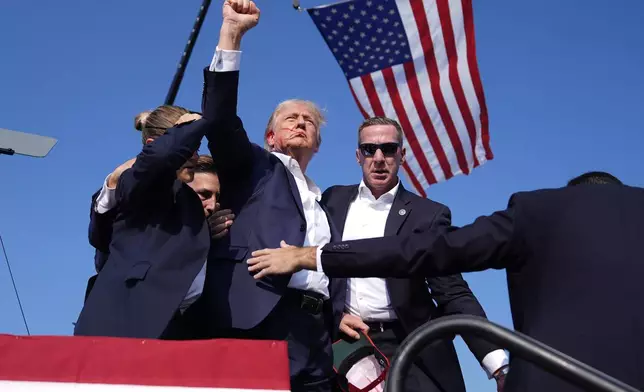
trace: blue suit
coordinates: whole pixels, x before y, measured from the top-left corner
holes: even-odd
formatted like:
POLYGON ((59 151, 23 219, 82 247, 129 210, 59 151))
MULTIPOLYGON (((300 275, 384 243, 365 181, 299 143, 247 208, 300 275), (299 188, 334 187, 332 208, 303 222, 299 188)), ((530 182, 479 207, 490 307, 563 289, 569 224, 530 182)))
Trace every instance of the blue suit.
MULTIPOLYGON (((261 147, 250 142, 236 111, 239 72, 206 72, 206 99, 216 100, 216 110, 213 115, 216 132, 208 135, 209 143, 222 188, 221 204, 234 211, 236 218, 227 237, 212 246, 208 262, 204 292, 199 301, 209 320, 208 336, 288 340, 293 391, 307 384, 306 390, 316 389, 310 385, 318 381, 322 383, 333 374, 332 368, 330 332, 336 327, 341 309, 333 306, 333 301, 324 301, 323 310, 320 314, 308 314, 302 307, 296 291, 287 287, 291 276, 273 276, 256 281, 248 271, 246 261, 254 250, 279 247, 281 239, 292 245, 303 246, 305 239, 307 225, 298 189, 293 176, 278 158, 261 147)), ((330 282, 330 296, 334 298, 336 284, 330 282)), ((339 238, 336 231, 329 220, 332 238, 339 238)), ((209 101, 204 106, 213 107, 209 101)))
POLYGON ((204 135, 212 130, 212 121, 204 119, 170 129, 152 143, 145 145, 131 168, 123 172, 117 186, 118 211, 114 220, 108 259, 104 264, 81 312, 74 331, 74 335, 130 337, 147 338, 173 337, 168 331, 168 327, 195 277, 201 269, 206 259, 210 245, 210 236, 199 197, 189 186, 176 179, 176 172, 197 150, 204 135))

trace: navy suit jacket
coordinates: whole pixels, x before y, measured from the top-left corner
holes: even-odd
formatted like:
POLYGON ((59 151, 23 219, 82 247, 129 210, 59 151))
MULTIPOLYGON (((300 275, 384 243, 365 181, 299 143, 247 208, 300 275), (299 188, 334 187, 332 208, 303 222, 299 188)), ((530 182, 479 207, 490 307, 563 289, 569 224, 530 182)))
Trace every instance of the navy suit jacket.
MULTIPOLYGON (((408 278, 387 278, 386 283, 392 306, 407 335, 428 321, 441 316, 455 314, 468 314, 486 318, 485 312, 460 274, 450 276, 426 278, 423 274, 408 278)), ((434 237, 443 232, 451 225, 451 215, 449 209, 444 205, 416 195, 408 191, 400 184, 387 219, 384 236, 407 236, 413 233, 422 233, 427 236, 434 237)), ((435 343, 421 354, 425 367, 436 384, 444 391, 464 391, 465 387, 458 359, 451 339, 445 339, 435 343)), ((349 186, 335 186, 326 190, 323 197, 323 203, 327 208, 337 228, 343 232, 350 204, 358 196, 358 184, 349 186)), ((465 335, 464 339, 475 356, 480 362, 490 352, 500 348, 485 341, 465 335)), ((341 292, 346 293, 346 279, 335 279, 342 282, 341 292)))
MULTIPOLYGON (((507 209, 478 219, 474 223, 431 240, 421 232, 406 237, 346 242, 348 246, 326 245, 322 255, 323 270, 330 276, 378 276, 383 277, 432 276, 494 268, 507 270, 509 295, 515 329, 637 388, 644 391, 644 323, 642 279, 644 275, 644 189, 617 185, 582 185, 571 187, 514 194, 507 209)), ((518 358, 511 358, 511 369, 507 379, 506 391, 582 391, 518 358)))
POLYGON ((207 257, 210 244, 209 232, 198 196, 191 188, 176 178, 176 172, 198 148, 204 135, 212 130, 212 124, 205 115, 204 119, 170 129, 153 142, 144 146, 132 168, 123 172, 117 186, 118 211, 114 221, 108 259, 104 264, 76 324, 74 335, 109 336, 147 338, 157 338, 161 337, 207 257))
MULTIPOLYGON (((294 178, 278 158, 261 147, 250 142, 237 113, 237 92, 239 72, 213 72, 205 71, 207 98, 216 101, 215 122, 216 132, 208 135, 209 145, 222 187, 221 204, 233 210, 236 216, 235 223, 230 227, 228 236, 213 244, 208 261, 204 292, 199 301, 210 321, 211 335, 215 330, 228 328, 251 329, 265 319, 286 291, 291 275, 269 277, 256 281, 248 271, 246 261, 253 251, 266 248, 279 248, 281 239, 292 245, 303 246, 307 227, 302 204, 294 178)), ((331 283, 329 288, 332 296, 335 286, 331 283)), ((332 239, 336 232, 331 226, 332 239)))

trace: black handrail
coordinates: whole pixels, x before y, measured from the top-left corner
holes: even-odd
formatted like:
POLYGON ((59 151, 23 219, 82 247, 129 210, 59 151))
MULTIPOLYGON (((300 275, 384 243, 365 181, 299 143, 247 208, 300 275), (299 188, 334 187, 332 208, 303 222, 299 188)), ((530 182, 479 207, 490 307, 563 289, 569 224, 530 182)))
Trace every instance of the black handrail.
POLYGON ((508 349, 512 354, 522 358, 565 380, 582 387, 585 391, 602 392, 640 392, 634 388, 550 347, 545 344, 518 332, 509 330, 480 317, 459 315, 444 317, 427 323, 410 334, 401 345, 396 358, 392 363, 386 383, 386 392, 400 392, 404 391, 405 378, 414 360, 430 342, 456 334, 461 335, 474 335, 508 349))

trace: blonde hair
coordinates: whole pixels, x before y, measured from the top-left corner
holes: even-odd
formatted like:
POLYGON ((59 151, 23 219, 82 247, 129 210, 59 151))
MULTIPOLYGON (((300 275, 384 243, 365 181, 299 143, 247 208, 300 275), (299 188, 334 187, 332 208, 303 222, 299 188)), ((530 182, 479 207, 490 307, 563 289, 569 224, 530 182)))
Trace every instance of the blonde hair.
POLYGON ((317 125, 318 137, 318 148, 322 141, 321 134, 321 127, 326 124, 326 119, 321 110, 314 102, 300 99, 291 99, 280 102, 277 106, 270 117, 267 124, 264 135, 264 148, 270 151, 271 148, 268 144, 266 139, 269 132, 274 128, 276 119, 280 112, 287 106, 294 104, 300 104, 306 106, 311 113, 317 125))
POLYGON ((165 134, 168 129, 186 122, 198 119, 200 116, 191 112, 187 109, 177 106, 163 105, 151 111, 146 111, 138 114, 135 118, 135 128, 142 133, 142 140, 144 144, 147 139, 157 137, 165 134))

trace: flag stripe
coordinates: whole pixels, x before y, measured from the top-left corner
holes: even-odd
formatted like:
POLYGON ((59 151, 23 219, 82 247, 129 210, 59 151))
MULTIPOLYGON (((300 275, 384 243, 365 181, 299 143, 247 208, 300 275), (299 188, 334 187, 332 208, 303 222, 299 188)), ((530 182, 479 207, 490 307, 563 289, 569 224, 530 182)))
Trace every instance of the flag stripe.
POLYGON ((421 90, 418 80, 416 71, 413 62, 409 62, 404 64, 405 73, 414 106, 418 113, 422 126, 440 165, 441 175, 436 177, 449 178, 453 176, 448 159, 438 137, 426 107, 423 101, 421 90))
MULTIPOLYGON (((418 184, 424 189, 428 184, 425 170, 422 165, 429 166, 424 152, 421 145, 421 156, 418 158, 414 152, 419 150, 417 148, 413 148, 411 143, 418 144, 417 136, 413 131, 408 128, 401 125, 411 153, 410 159, 407 163, 416 176, 418 184), (407 139, 408 134, 413 140, 407 139), (405 129, 408 129, 407 133, 405 133, 405 129)), ((400 121, 391 95, 385 82, 383 73, 381 72, 375 72, 370 75, 374 85, 379 101, 382 106, 384 116, 400 121), (383 102, 388 105, 382 105, 383 102)))
POLYGON ((41 382, 7 381, 0 381, 0 391, 5 392, 67 392, 71 391, 78 392, 263 392, 288 391, 288 389, 282 390, 254 389, 220 388, 196 387, 170 386, 153 386, 131 385, 101 384, 65 383, 41 382))
MULTIPOLYGON (((360 78, 370 105, 375 116, 385 116, 385 114, 372 79, 369 74, 360 76, 360 78)), ((408 163, 404 163, 403 167, 413 185, 424 198, 426 194, 414 171, 410 167, 408 163)), ((409 141, 406 134, 405 136, 408 143, 409 141)), ((423 173, 421 168, 421 175, 423 173)))
POLYGON ((66 382, 72 383, 165 386, 288 390, 290 385, 287 349, 286 342, 219 339, 198 341, 171 341, 113 338, 71 337, 20 337, 0 335, 0 380, 13 381, 66 382))
POLYGON ((450 1, 449 6, 451 17, 453 32, 458 55, 457 70, 464 92, 467 103, 471 111, 476 137, 473 149, 479 165, 487 161, 481 139, 480 105, 479 105, 469 68, 467 52, 468 53, 461 0, 450 1))
MULTIPOLYGON (((400 96, 404 110, 409 118, 410 128, 407 132, 415 134, 417 138, 431 170, 435 181, 439 181, 444 180, 444 174, 441 168, 436 154, 427 153, 433 150, 427 133, 422 131, 423 127, 419 114, 415 107, 414 102, 409 84, 407 80, 407 63, 391 67, 400 96)), ((429 186, 431 182, 427 179, 424 186, 429 186)))
POLYGON ((480 109, 481 133, 482 144, 485 150, 485 157, 489 160, 493 159, 493 154, 490 147, 489 124, 488 113, 478 66, 476 52, 475 33, 474 28, 472 0, 461 0, 467 47, 467 56, 469 68, 472 80, 480 109))
POLYGON ((355 91, 351 81, 349 81, 349 84, 350 90, 355 101, 358 106, 360 112, 365 119, 371 117, 364 108, 355 91))
POLYGON ((436 3, 442 29, 446 52, 449 64, 448 69, 449 78, 456 101, 469 136, 470 145, 475 167, 479 165, 475 150, 476 146, 476 132, 473 117, 467 102, 458 71, 458 54, 456 47, 448 0, 437 0, 436 3))
MULTIPOLYGON (((458 137, 463 147, 463 151, 469 171, 473 168, 470 140, 464 119, 459 109, 455 93, 450 78, 450 65, 454 59, 449 57, 443 32, 443 26, 436 1, 424 1, 425 11, 431 34, 432 43, 438 69, 441 91, 443 95, 452 120, 457 131, 458 137)), ((458 173, 462 172, 459 167, 458 173)))
POLYGON ((400 123, 403 130, 407 130, 404 135, 408 140, 416 158, 418 161, 424 176, 429 183, 435 183, 436 179, 430 167, 426 157, 420 145, 411 125, 405 109, 402 102, 395 78, 391 68, 387 68, 382 70, 383 79, 388 92, 397 118, 400 123))
POLYGON ((420 38, 420 43, 423 50, 425 63, 432 88, 432 95, 448 134, 452 147, 455 152, 459 167, 461 172, 468 174, 469 170, 462 144, 446 103, 445 99, 440 87, 440 75, 433 44, 430 27, 428 23, 423 0, 410 1, 412 10, 416 23, 420 38))

